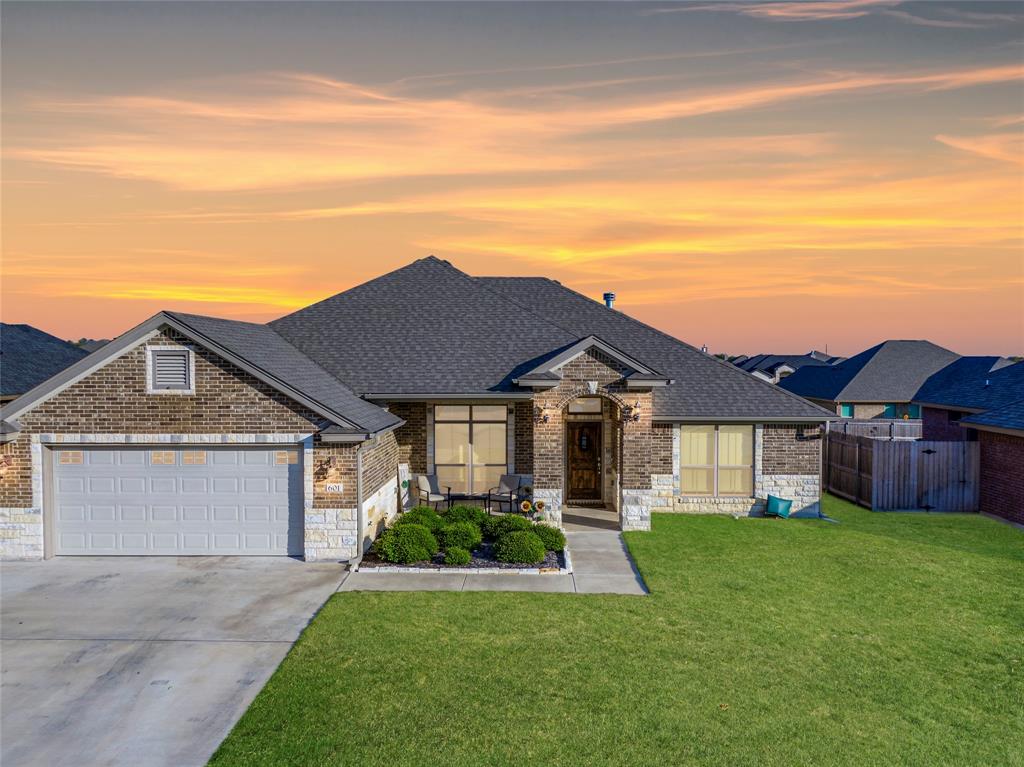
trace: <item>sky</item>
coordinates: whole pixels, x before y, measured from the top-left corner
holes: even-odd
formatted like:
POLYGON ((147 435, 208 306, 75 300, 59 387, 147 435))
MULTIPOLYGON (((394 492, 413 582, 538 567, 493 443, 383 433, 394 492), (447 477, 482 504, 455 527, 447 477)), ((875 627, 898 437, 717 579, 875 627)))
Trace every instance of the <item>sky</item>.
POLYGON ((926 338, 963 354, 1024 354, 1024 3, 833 0, 819 2, 567 3, 2 3, 2 244, 0 314, 5 322, 26 322, 65 338, 115 336, 164 308, 262 323, 432 253, 475 275, 545 275, 594 298, 614 290, 618 308, 688 342, 722 353, 801 353, 814 348, 848 356, 887 338, 926 338))

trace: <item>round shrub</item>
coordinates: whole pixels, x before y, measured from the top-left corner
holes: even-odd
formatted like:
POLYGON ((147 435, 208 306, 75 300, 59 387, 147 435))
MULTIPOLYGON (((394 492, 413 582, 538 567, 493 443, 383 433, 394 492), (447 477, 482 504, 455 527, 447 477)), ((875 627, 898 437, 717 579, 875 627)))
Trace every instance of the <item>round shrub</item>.
POLYGON ((473 506, 459 505, 441 513, 446 523, 465 522, 470 522, 478 526, 482 525, 488 518, 487 512, 483 509, 473 506))
POLYGON ((521 530, 506 533, 499 537, 495 544, 494 549, 495 558, 500 562, 531 564, 540 563, 545 557, 545 550, 544 545, 540 538, 531 530, 521 530))
POLYGON ((439 550, 438 542, 430 530, 423 526, 417 524, 407 523, 387 529, 374 544, 375 551, 384 560, 397 563, 406 564, 430 560, 439 550))
POLYGON ((533 531, 542 541, 547 551, 561 552, 565 549, 566 539, 564 533, 560 530, 549 525, 541 524, 536 524, 533 531))
POLYGON ((506 533, 520 531, 529 531, 533 527, 532 523, 523 517, 508 514, 496 517, 489 517, 485 522, 483 531, 485 536, 492 538, 498 538, 506 533))
POLYGON ((395 522, 395 526, 402 526, 408 524, 419 525, 425 527, 433 533, 437 533, 445 524, 444 520, 432 509, 428 507, 419 506, 411 509, 399 515, 395 522))
POLYGON ((446 550, 454 547, 471 551, 482 543, 482 534, 479 527, 467 521, 453 523, 442 529, 440 534, 443 545, 446 550))
POLYGON ((472 558, 470 553, 467 549, 456 546, 447 549, 444 561, 446 565, 463 566, 469 564, 472 558))

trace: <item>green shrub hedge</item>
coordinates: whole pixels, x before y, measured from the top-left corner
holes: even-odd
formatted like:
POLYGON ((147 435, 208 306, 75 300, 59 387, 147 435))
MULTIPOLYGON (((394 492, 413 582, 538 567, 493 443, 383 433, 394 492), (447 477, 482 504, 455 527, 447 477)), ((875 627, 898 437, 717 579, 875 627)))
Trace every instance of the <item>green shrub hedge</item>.
POLYGON ((508 514, 495 517, 488 517, 483 526, 483 532, 486 537, 497 539, 506 533, 518 531, 529 531, 533 527, 532 523, 523 517, 508 514))
POLYGON ((420 525, 425 527, 433 533, 437 533, 441 528, 445 526, 445 521, 433 509, 423 506, 419 506, 408 510, 398 516, 394 526, 402 526, 408 524, 420 525))
POLYGON ((444 561, 446 565, 463 566, 469 564, 472 558, 470 551, 461 547, 456 546, 447 548, 444 561))
POLYGON ((448 510, 440 513, 446 523, 465 522, 470 522, 480 527, 487 520, 488 516, 487 512, 483 508, 461 505, 455 506, 448 510))
POLYGON ((441 543, 446 550, 453 547, 461 548, 471 551, 480 545, 483 537, 480 528, 468 520, 454 523, 443 528, 440 533, 441 543))
POLYGON ((533 531, 542 541, 547 551, 561 552, 565 549, 566 539, 564 533, 560 530, 554 527, 543 524, 535 524, 533 531))
POLYGON ((405 523, 385 530, 374 544, 374 551, 384 560, 396 563, 407 564, 424 561, 429 561, 439 551, 439 545, 435 537, 427 527, 411 523, 405 523))
POLYGON ((498 561, 511 563, 534 564, 541 562, 545 557, 546 551, 543 543, 536 533, 531 530, 520 530, 505 533, 497 539, 494 549, 495 557, 498 561))

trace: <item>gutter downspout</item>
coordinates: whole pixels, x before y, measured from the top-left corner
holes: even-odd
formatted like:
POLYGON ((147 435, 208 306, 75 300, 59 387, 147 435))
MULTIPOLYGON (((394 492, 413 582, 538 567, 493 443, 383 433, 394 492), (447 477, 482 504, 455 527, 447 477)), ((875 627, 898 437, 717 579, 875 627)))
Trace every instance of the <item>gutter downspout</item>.
POLYGON ((350 569, 355 569, 361 561, 364 553, 364 533, 366 528, 365 511, 363 504, 363 452, 373 443, 369 440, 360 443, 355 452, 356 464, 356 492, 357 550, 355 556, 349 560, 350 569))

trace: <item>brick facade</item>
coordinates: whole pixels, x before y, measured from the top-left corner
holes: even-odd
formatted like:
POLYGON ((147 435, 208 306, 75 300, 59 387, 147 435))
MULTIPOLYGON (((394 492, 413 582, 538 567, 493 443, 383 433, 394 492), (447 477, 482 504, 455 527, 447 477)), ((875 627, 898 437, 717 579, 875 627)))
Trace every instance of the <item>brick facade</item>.
POLYGON ((514 420, 514 467, 517 474, 532 476, 534 472, 534 402, 517 402, 514 406, 513 416, 514 420))
POLYGON ((427 472, 427 412, 428 404, 421 402, 396 402, 389 404, 389 411, 407 423, 396 430, 395 435, 398 447, 397 462, 407 465, 413 475, 427 472))
POLYGON ((767 424, 763 427, 762 458, 762 470, 764 474, 781 475, 808 475, 819 474, 821 470, 822 444, 823 430, 819 425, 802 426, 775 424, 767 424))
MULTIPOLYGON (((325 419, 208 350, 167 329, 137 345, 18 418, 22 430, 16 441, 3 446, 3 453, 12 456, 14 463, 0 475, 0 556, 33 557, 42 556, 41 462, 43 434, 59 442, 124 443, 144 444, 148 434, 158 443, 247 443, 306 440, 309 482, 305 528, 306 558, 348 558, 356 553, 355 444, 326 445, 310 437, 325 419), (193 350, 195 359, 195 394, 150 394, 146 386, 147 346, 183 345, 193 350), (343 493, 326 494, 326 482, 342 482, 343 493), (335 457, 334 467, 325 466, 330 457, 335 457)), ((377 491, 382 477, 397 475, 385 467, 395 464, 399 451, 393 436, 384 435, 380 447, 369 451, 373 474, 363 495, 377 491)))
POLYGON ((960 427, 956 421, 964 414, 958 412, 937 408, 924 407, 921 412, 922 420, 922 439, 940 441, 977 441, 977 430, 960 427))
POLYGON ((980 493, 979 510, 1024 525, 1024 437, 985 431, 978 431, 980 454, 980 493))

